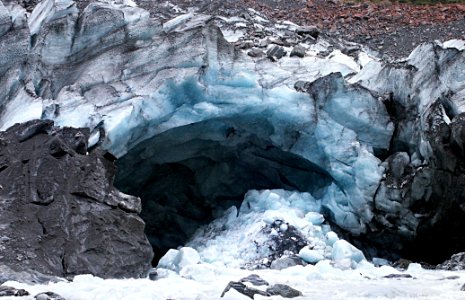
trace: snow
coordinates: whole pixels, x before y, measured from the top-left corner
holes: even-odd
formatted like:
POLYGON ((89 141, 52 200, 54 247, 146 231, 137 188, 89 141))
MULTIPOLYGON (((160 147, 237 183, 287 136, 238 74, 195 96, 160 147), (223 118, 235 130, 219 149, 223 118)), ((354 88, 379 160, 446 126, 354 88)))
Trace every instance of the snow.
POLYGON ((454 48, 461 51, 464 50, 465 50, 465 41, 463 40, 453 39, 448 41, 447 41, 443 43, 442 44, 444 48, 454 48))
MULTIPOLYGON (((459 290, 465 280, 465 271, 435 271, 423 269, 411 274, 413 278, 388 279, 383 277, 392 274, 409 274, 410 271, 400 272, 390 267, 375 268, 371 263, 361 264, 354 270, 344 270, 337 269, 328 264, 301 266, 294 267, 280 271, 276 270, 258 270, 252 271, 222 267, 209 264, 201 264, 184 267, 185 272, 181 275, 171 272, 167 277, 152 281, 148 279, 125 279, 119 280, 109 279, 105 280, 89 275, 80 275, 75 277, 73 282, 52 283, 45 285, 28 285, 10 281, 4 284, 28 290, 32 295, 20 298, 25 300, 33 300, 33 296, 41 292, 50 291, 57 293, 69 300, 126 299, 152 300, 179 299, 214 299, 245 300, 249 298, 233 290, 227 292, 223 299, 219 297, 229 281, 236 281, 253 273, 258 275, 271 284, 281 283, 286 284, 302 292, 303 296, 293 299, 341 300, 345 299, 354 300, 370 299, 383 300, 392 299, 403 300, 410 299, 433 300, 445 299, 456 300, 465 298, 464 292, 459 290)), ((278 296, 267 298, 255 296, 255 299, 284 299, 278 296)), ((1 297, 6 300, 20 299, 15 297, 1 297)))
POLYGON ((17 98, 13 101, 9 102, 4 109, 3 115, 4 117, 0 122, 0 130, 5 130, 10 127, 16 123, 20 123, 28 121, 32 119, 40 119, 42 115, 42 103, 31 97, 28 94, 24 89, 19 92, 22 96, 21 98, 17 98))
POLYGON ((230 29, 226 29, 222 31, 225 39, 229 42, 236 42, 245 35, 246 32, 244 30, 240 30, 236 29, 234 30, 230 29))

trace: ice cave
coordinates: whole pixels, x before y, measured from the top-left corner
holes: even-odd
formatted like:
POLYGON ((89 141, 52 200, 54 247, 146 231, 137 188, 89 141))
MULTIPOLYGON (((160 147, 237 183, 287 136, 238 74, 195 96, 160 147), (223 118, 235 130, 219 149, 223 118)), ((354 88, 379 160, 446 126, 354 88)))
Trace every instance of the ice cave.
POLYGON ((118 170, 115 186, 125 193, 138 196, 142 199, 142 217, 146 223, 146 232, 158 258, 169 249, 184 245, 200 225, 204 225, 210 222, 232 206, 239 207, 247 191, 254 189, 282 189, 309 192, 317 198, 321 198, 325 190, 333 181, 331 175, 325 170, 308 160, 295 154, 284 151, 273 145, 268 137, 272 135, 273 125, 258 115, 243 116, 210 120, 169 130, 139 144, 118 160, 118 170))
MULTIPOLYGON (((387 60, 371 50, 289 22, 272 22, 259 12, 250 8, 238 16, 215 16, 178 9, 166 4, 163 8, 174 13, 167 18, 151 13, 131 1, 93 1, 85 4, 67 0, 43 0, 30 11, 13 1, 0 3, 0 197, 0 275, 32 270, 30 282, 44 282, 43 275, 70 278, 84 274, 106 278, 145 277, 156 268, 160 277, 178 276, 190 280, 200 274, 216 274, 221 268, 291 270, 306 272, 305 278, 319 278, 319 273, 376 268, 402 258, 435 266, 465 248, 465 236, 461 233, 465 222, 465 44, 459 40, 421 44, 405 60, 387 60)), ((232 287, 241 287, 242 282, 233 282, 232 287)))

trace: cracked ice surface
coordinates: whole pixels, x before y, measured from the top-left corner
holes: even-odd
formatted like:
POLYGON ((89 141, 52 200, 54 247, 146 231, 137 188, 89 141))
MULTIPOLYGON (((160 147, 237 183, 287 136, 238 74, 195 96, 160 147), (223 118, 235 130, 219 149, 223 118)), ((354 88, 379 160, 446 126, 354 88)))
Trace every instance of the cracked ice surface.
MULTIPOLYGON (((17 35, 14 41, 8 41, 9 33, 2 35, 0 41, 11 42, 8 48, 18 52, 2 69, 7 70, 1 81, 0 101, 5 105, 0 122, 1 128, 5 129, 17 122, 40 117, 52 119, 60 126, 88 127, 96 133, 102 125, 106 134, 102 144, 119 158, 140 142, 166 131, 186 125, 208 120, 258 115, 272 126, 270 138, 274 146, 301 156, 322 167, 334 178, 334 183, 328 187, 323 201, 339 225, 355 233, 364 231, 364 224, 370 221, 374 188, 384 172, 380 162, 373 154, 373 148, 387 148, 394 128, 386 111, 377 98, 356 86, 348 86, 341 79, 337 84, 337 92, 331 92, 331 84, 321 83, 322 91, 314 95, 295 91, 294 84, 297 80, 311 82, 337 71, 345 76, 358 72, 361 68, 355 60, 337 51, 327 57, 309 56, 302 59, 286 57, 277 63, 264 59, 256 61, 236 50, 224 39, 220 30, 210 22, 211 17, 189 13, 164 23, 150 18, 148 12, 133 5, 117 4, 110 1, 91 3, 80 15, 73 0, 47 0, 38 5, 27 20, 10 25, 17 35), (21 56, 29 40, 32 34, 29 52, 21 56), (32 103, 25 110, 25 103, 32 103)), ((2 15, 20 9, 11 3, 7 8, 1 7, 2 15)), ((321 44, 309 47, 309 52, 325 44, 321 44)), ((10 53, 2 53, 2 59, 9 58, 10 53)))

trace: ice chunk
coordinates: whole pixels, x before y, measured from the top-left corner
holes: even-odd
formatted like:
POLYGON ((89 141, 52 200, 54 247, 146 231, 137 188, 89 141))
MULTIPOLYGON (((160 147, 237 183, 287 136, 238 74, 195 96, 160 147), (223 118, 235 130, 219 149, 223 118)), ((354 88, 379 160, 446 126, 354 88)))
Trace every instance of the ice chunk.
POLYGON ((333 246, 334 243, 339 240, 339 239, 336 233, 332 231, 329 231, 326 235, 327 244, 330 246, 333 246))
POLYGON ((171 249, 161 258, 157 266, 159 268, 163 268, 171 270, 178 272, 187 266, 192 265, 199 263, 200 259, 200 255, 195 249, 188 247, 184 247, 179 250, 171 249))
POLYGON ((178 256, 179 252, 179 250, 174 249, 170 249, 159 261, 157 267, 158 268, 163 268, 171 270, 176 270, 177 266, 176 267, 177 262, 176 260, 178 256))
POLYGON ((378 266, 382 266, 389 265, 389 261, 385 259, 381 258, 374 257, 372 260, 372 261, 374 265, 380 267, 378 266))
POLYGON ((421 265, 422 264, 416 263, 411 263, 408 265, 407 272, 412 272, 410 273, 417 272, 421 272, 423 269, 421 265))
POLYGON ((356 263, 358 263, 365 259, 365 258, 362 252, 358 249, 346 241, 344 240, 338 240, 333 244, 332 255, 332 259, 335 261, 341 261, 345 259, 349 259, 356 263))
POLYGON ((306 262, 312 264, 314 264, 324 259, 324 257, 320 252, 320 251, 310 249, 307 245, 306 247, 302 248, 299 253, 299 257, 305 261, 306 262))
POLYGON ((323 216, 319 213, 315 212, 309 212, 305 215, 305 219, 312 223, 314 225, 321 225, 324 221, 325 220, 323 216))
POLYGON ((70 0, 48 0, 38 3, 32 12, 28 20, 29 25, 31 34, 37 34, 40 30, 43 23, 57 19, 62 18, 68 14, 77 14, 78 10, 74 1, 70 0))
POLYGON ((193 14, 191 13, 187 13, 189 14, 185 14, 178 16, 175 18, 166 22, 163 26, 164 31, 167 32, 172 31, 174 28, 183 24, 189 20, 193 17, 193 14))
POLYGON ((201 257, 202 262, 219 263, 229 266, 239 267, 243 266, 250 267, 260 265, 271 266, 275 260, 291 254, 297 254, 308 240, 319 254, 311 252, 306 256, 321 259, 325 256, 326 247, 324 235, 328 230, 313 224, 323 225, 324 219, 320 213, 312 210, 320 211, 319 201, 315 200, 309 193, 280 190, 252 190, 247 193, 239 211, 234 207, 225 211, 223 216, 197 231, 192 239, 187 245, 198 250, 201 257), (282 243, 288 243, 284 250, 276 250, 281 248, 282 243), (296 244, 291 248, 287 246, 296 244))

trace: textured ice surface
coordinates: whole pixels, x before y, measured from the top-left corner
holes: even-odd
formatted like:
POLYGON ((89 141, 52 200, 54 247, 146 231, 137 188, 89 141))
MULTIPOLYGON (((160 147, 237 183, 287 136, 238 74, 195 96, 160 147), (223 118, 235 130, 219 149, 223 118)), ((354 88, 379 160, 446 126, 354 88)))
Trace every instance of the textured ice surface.
MULTIPOLYGON (((46 285, 28 285, 10 281, 4 284, 25 289, 33 295, 47 291, 55 292, 70 300, 87 299, 91 300, 108 299, 138 299, 142 300, 189 299, 211 299, 242 300, 251 299, 233 290, 227 292, 223 299, 219 297, 229 281, 236 281, 253 273, 258 275, 271 284, 284 283, 302 292, 302 296, 294 299, 343 300, 358 300, 367 299, 386 300, 390 299, 403 300, 411 299, 432 300, 454 300, 463 299, 463 293, 460 289, 465 279, 465 273, 461 271, 450 271, 412 270, 402 273, 395 269, 385 266, 377 268, 368 263, 360 264, 356 269, 343 271, 328 264, 322 264, 294 267, 280 271, 276 270, 258 270, 252 271, 228 268, 202 263, 185 268, 182 274, 171 272, 164 273, 164 277, 154 281, 147 279, 105 280, 89 275, 77 275, 72 282, 53 283, 46 285), (383 277, 392 274, 410 274, 413 278, 390 279, 383 277)), ((254 299, 284 299, 278 296, 266 298, 256 297, 254 299)), ((34 300, 33 296, 20 297, 26 300, 34 300)), ((18 297, 2 297, 7 300, 14 300, 18 297)))
MULTIPOLYGON (((304 58, 285 56, 277 62, 264 58, 251 58, 228 42, 241 38, 245 23, 236 18, 215 18, 200 14, 188 13, 166 21, 151 18, 149 13, 129 1, 95 1, 79 13, 75 2, 68 0, 44 0, 29 15, 17 4, 0 5, 0 102, 1 106, 0 129, 4 129, 18 122, 39 117, 55 120, 57 125, 87 127, 93 131, 91 144, 95 144, 99 129, 104 128, 103 146, 119 158, 142 142, 160 134, 210 121, 232 120, 236 123, 253 124, 243 134, 271 142, 270 146, 307 160, 324 170, 333 179, 331 184, 312 196, 321 202, 323 213, 342 228, 356 234, 364 234, 374 218, 375 195, 386 171, 379 158, 390 146, 395 127, 382 101, 395 99, 396 105, 407 112, 395 130, 400 149, 418 164, 432 158, 432 148, 425 135, 430 127, 427 121, 433 110, 432 104, 441 99, 441 119, 445 122, 465 110, 464 93, 465 82, 463 46, 455 40, 444 44, 428 44, 418 47, 404 62, 384 63, 361 51, 357 59, 344 54, 322 38, 305 44, 304 58), (234 24, 236 30, 224 25, 225 38, 218 24, 234 24)), ((380 188, 377 197, 389 200, 390 213, 396 212, 396 219, 408 220, 395 229, 414 233, 419 221, 410 211, 402 211, 380 188)), ((295 24, 283 23, 274 27, 279 29, 278 36, 296 30, 295 24)), ((264 30, 270 24, 259 15, 254 15, 254 24, 264 30)), ((216 132, 224 141, 230 131, 216 132)))
MULTIPOLYGON (((7 71, 1 82, 0 102, 7 103, 2 112, 0 126, 3 130, 17 122, 40 117, 54 119, 57 125, 89 128, 95 132, 102 126, 106 134, 102 144, 119 158, 139 143, 161 133, 187 125, 213 120, 260 117, 257 127, 266 126, 269 130, 259 133, 271 140, 273 146, 300 156, 318 165, 334 178, 334 183, 325 193, 324 205, 331 211, 335 221, 342 227, 357 233, 365 231, 364 224, 371 219, 372 196, 383 171, 373 153, 373 148, 387 148, 393 131, 388 114, 377 99, 361 88, 347 86, 342 78, 336 79, 331 73, 338 72, 344 76, 358 72, 361 66, 352 58, 337 51, 326 57, 316 55, 330 45, 323 41, 307 46, 308 55, 301 59, 286 56, 276 64, 267 59, 255 60, 236 50, 225 39, 209 16, 189 13, 163 23, 151 18, 147 12, 129 3, 110 1, 91 3, 79 16, 75 2, 68 0, 45 0, 36 7, 26 23, 19 22, 14 32, 16 37, 7 48, 16 49, 14 59, 8 59, 10 54, 2 50, 3 58, 8 60, 7 71), (311 82, 328 75, 322 84, 330 84, 330 88, 311 95, 294 90, 294 84, 299 81, 311 82), (14 61, 25 61, 23 51, 27 51, 27 63, 18 69, 14 61), (29 47, 29 35, 34 36, 29 47)), ((296 24, 283 24, 281 30, 295 30, 296 24)), ((240 31, 226 34, 230 41, 240 35, 240 31)), ((11 13, 0 7, 0 17, 11 13)), ((268 22, 260 17, 256 22, 261 25, 268 22)), ((95 144, 97 134, 93 134, 91 144, 95 144)), ((235 20, 223 19, 214 22, 231 22, 235 20)), ((8 42, 7 38, 1 37, 0 42, 8 42)))
POLYGON ((306 246, 299 251, 299 257, 306 262, 311 264, 315 264, 320 261, 324 259, 324 257, 319 251, 310 249, 308 246, 306 246))
MULTIPOLYGON (((320 214, 322 204, 320 200, 316 200, 308 193, 293 192, 282 190, 252 190, 247 193, 239 210, 233 207, 226 211, 223 216, 198 230, 187 245, 195 249, 199 252, 202 262, 231 267, 259 268, 271 264, 274 260, 284 257, 298 256, 310 263, 315 263, 324 259, 331 259, 335 262, 345 259, 349 259, 349 268, 365 259, 361 251, 345 241, 339 240, 324 221, 324 217, 320 214), (285 233, 292 229, 290 240, 295 239, 295 248, 291 247, 283 253, 279 253, 279 246, 282 241, 289 238, 285 233), (303 240, 302 245, 297 241, 296 236, 303 240)), ((161 261, 159 266, 165 265, 164 260, 174 261, 171 249, 161 261)))
POLYGON ((162 257, 158 264, 158 268, 162 268, 178 272, 183 268, 192 265, 198 264, 200 261, 200 257, 198 253, 195 249, 188 247, 184 247, 179 250, 171 249, 162 257))

